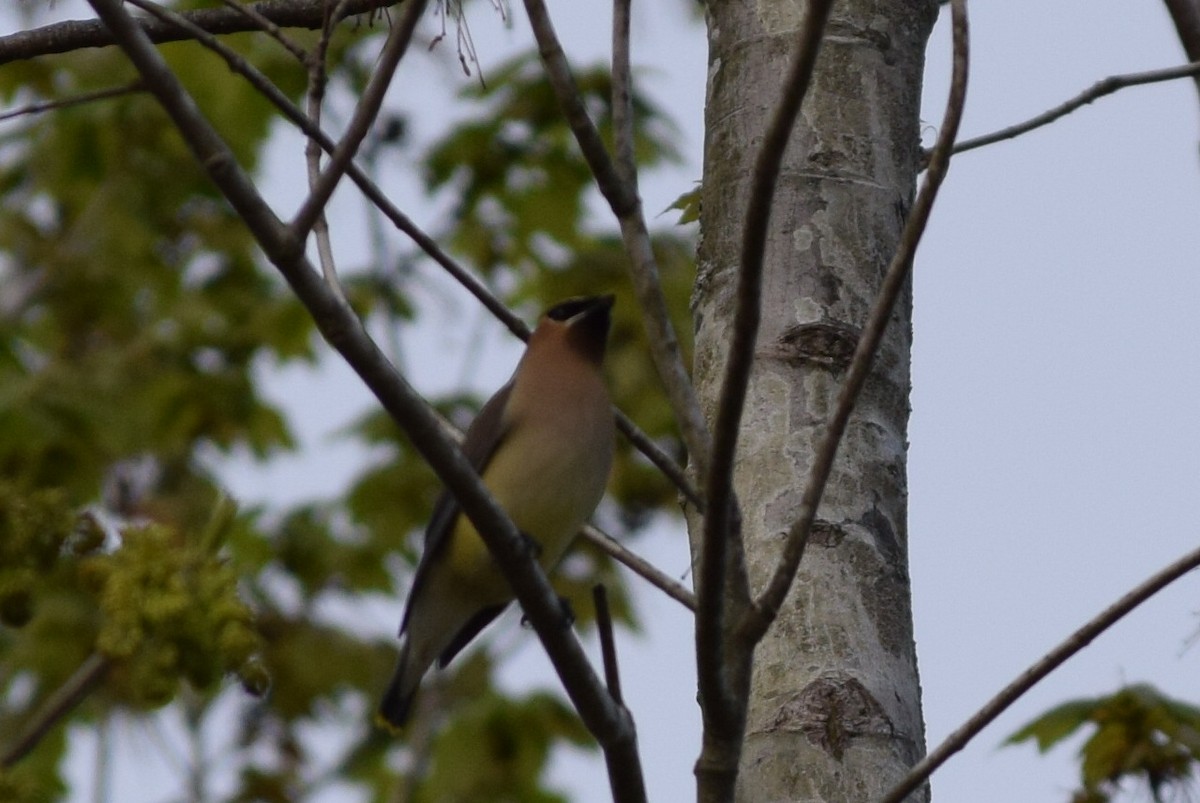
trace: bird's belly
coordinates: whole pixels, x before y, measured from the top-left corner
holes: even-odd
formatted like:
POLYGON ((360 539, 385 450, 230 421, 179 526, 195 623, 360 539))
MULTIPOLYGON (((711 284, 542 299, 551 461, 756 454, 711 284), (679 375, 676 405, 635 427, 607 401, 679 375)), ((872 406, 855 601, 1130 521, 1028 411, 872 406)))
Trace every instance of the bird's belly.
MULTIPOLYGON (((562 558, 574 537, 602 497, 611 460, 611 452, 583 452, 568 442, 552 448, 525 448, 509 442, 498 454, 482 475, 485 485, 521 531, 537 543, 539 562, 546 571, 553 569, 562 558), (519 463, 513 458, 515 454, 525 456, 519 463)), ((494 563, 485 544, 467 518, 461 513, 449 545, 450 563, 461 582, 469 584, 478 593, 487 593, 498 601, 512 598, 507 583, 494 563)))

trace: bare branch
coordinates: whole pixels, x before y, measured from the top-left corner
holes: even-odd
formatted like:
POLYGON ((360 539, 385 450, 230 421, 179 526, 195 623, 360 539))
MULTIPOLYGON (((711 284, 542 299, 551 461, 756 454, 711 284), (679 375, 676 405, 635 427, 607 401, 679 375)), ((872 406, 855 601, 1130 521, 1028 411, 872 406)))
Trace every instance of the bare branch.
POLYGON ((603 583, 593 586, 593 596, 598 630, 601 644, 606 683, 609 693, 617 704, 624 705, 623 697, 620 685, 619 668, 616 653, 611 614, 608 604, 607 591, 603 583))
MULTIPOLYGON (((253 5, 243 5, 235 0, 222 0, 227 7, 245 16, 256 24, 257 28, 273 38, 302 64, 307 63, 309 57, 307 52, 294 40, 286 35, 281 28, 270 19, 265 16, 253 5)), ((346 16, 344 1, 338 7, 331 16, 326 9, 326 20, 321 29, 326 31, 330 30, 331 24, 334 19, 340 20, 346 16)))
POLYGON ((755 643, 763 636, 781 608, 797 572, 841 440, 859 394, 868 377, 873 359, 886 329, 896 300, 901 292, 941 184, 947 172, 966 97, 969 60, 969 29, 965 0, 952 0, 953 30, 953 72, 949 96, 940 131, 921 187, 901 234, 900 242, 884 277, 880 290, 856 347, 834 410, 813 460, 796 521, 789 531, 780 561, 770 581, 741 625, 744 637, 755 643))
POLYGON ((525 0, 525 5, 547 75, 562 111, 599 188, 620 224, 623 240, 631 261, 631 279, 647 333, 652 358, 665 389, 693 465, 702 476, 708 463, 709 435, 691 379, 683 363, 678 340, 668 314, 657 266, 636 187, 623 181, 612 161, 594 124, 587 113, 543 0, 525 0))
POLYGON ((715 416, 712 460, 703 486, 708 506, 701 539, 698 571, 697 660, 701 704, 706 713, 706 726, 724 734, 735 730, 739 706, 727 681, 727 625, 729 568, 734 562, 741 563, 743 547, 732 482, 738 436, 760 322, 761 291, 767 229, 782 158, 811 79, 832 0, 811 0, 805 7, 782 95, 768 127, 755 163, 744 225, 732 336, 715 416))
POLYGON ((31 115, 125 95, 144 91, 144 86, 140 80, 135 80, 123 86, 109 88, 81 94, 65 98, 37 102, 15 109, 0 114, 0 122, 27 115, 31 115))
POLYGON ((686 501, 693 505, 697 513, 704 514, 705 505, 698 491, 686 475, 685 470, 680 466, 640 429, 626 414, 614 407, 614 411, 618 428, 637 449, 674 484, 686 501))
POLYGON ((442 434, 436 418, 420 395, 393 369, 352 311, 334 296, 304 254, 303 245, 265 203, 223 142, 119 0, 88 0, 126 52, 213 181, 243 219, 254 237, 309 311, 323 336, 346 359, 458 500, 462 508, 492 551, 556 668, 568 694, 584 722, 605 751, 610 764, 634 766, 639 762, 634 726, 628 712, 613 703, 564 619, 557 597, 537 562, 528 553, 529 545, 484 487, 457 446, 442 434))
POLYGON ((344 134, 330 158, 329 163, 291 223, 294 236, 302 239, 312 227, 350 165, 361 143, 375 121, 396 70, 407 49, 425 6, 424 2, 409 0, 398 23, 394 25, 344 134))
POLYGON ((684 586, 643 558, 630 550, 610 536, 597 528, 586 524, 581 533, 585 539, 662 591, 694 612, 696 608, 695 596, 684 586))
POLYGON ((630 40, 631 10, 632 0, 614 0, 613 8, 612 55, 612 106, 614 141, 616 153, 615 168, 618 178, 624 186, 636 193, 638 184, 634 143, 634 125, 632 105, 632 78, 630 40))
MULTIPOLYGON (((625 710, 621 689, 612 621, 608 605, 606 588, 602 583, 593 586, 593 595, 607 688, 613 703, 625 710)), ((611 791, 614 801, 646 801, 645 785, 640 764, 630 767, 614 764, 611 756, 606 756, 611 791)))
POLYGON ((1094 101, 1124 88, 1190 77, 1200 77, 1200 60, 1182 66, 1145 72, 1109 76, 1073 98, 1049 110, 1018 124, 1010 126, 990 134, 961 141, 954 148, 953 153, 957 154, 1016 137, 1051 123, 1094 101))
MULTIPOLYGON (((345 4, 346 0, 339 0, 336 6, 328 6, 326 21, 316 48, 309 58, 304 59, 308 69, 308 89, 306 93, 306 103, 307 115, 314 125, 320 126, 327 81, 326 60, 333 29, 333 20, 337 18, 345 4)), ((316 241, 319 265, 327 283, 335 294, 345 301, 345 294, 338 276, 327 219, 322 207, 313 222, 313 231, 316 241)), ((315 138, 309 136, 305 148, 305 156, 309 191, 314 194, 318 191, 321 175, 320 167, 322 148, 315 138)))
MULTIPOLYGON (((98 20, 73 20, 49 25, 0 37, 0 65, 45 55, 65 53, 86 48, 111 46, 116 42, 105 26, 98 20)), ((280 27, 319 29, 324 24, 325 0, 267 0, 249 6, 255 13, 280 27)), ((225 8, 209 8, 185 12, 184 16, 197 27, 211 34, 219 35, 261 30, 258 22, 240 10, 225 8)), ((154 44, 192 38, 176 26, 142 18, 136 22, 154 44)), ((387 6, 398 4, 399 0, 352 0, 347 4, 345 15, 350 16, 374 11, 387 6)))
POLYGON ((1131 611, 1179 578, 1200 566, 1200 548, 1185 555, 1137 586, 1080 628, 1025 671, 993 698, 922 760, 882 799, 881 803, 899 803, 928 779, 930 775, 1013 703, 1054 670, 1080 651, 1131 611))
POLYGON ((9 768, 30 752, 52 729, 59 722, 77 706, 103 677, 111 666, 109 657, 94 652, 82 663, 64 684, 51 695, 32 718, 16 741, 5 750, 0 758, 0 768, 9 768))

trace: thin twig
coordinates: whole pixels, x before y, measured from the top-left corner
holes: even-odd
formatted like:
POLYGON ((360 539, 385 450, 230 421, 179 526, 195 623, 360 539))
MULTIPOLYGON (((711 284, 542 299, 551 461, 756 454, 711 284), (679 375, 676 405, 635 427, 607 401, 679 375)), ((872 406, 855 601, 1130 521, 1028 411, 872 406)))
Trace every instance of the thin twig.
POLYGON ((623 241, 630 258, 631 279, 647 334, 652 360, 663 384, 690 458, 699 475, 703 475, 708 464, 710 437, 694 386, 683 362, 678 338, 672 325, 636 186, 623 181, 585 107, 543 1, 525 0, 525 6, 546 73, 559 105, 602 194, 620 223, 623 241))
POLYGON ((664 451, 625 414, 614 406, 614 412, 618 428, 632 444, 638 450, 671 481, 687 501, 702 515, 705 511, 705 505, 700 495, 680 465, 664 451))
POLYGON ((924 178, 866 324, 860 336, 832 416, 814 456, 796 520, 789 531, 780 560, 767 586, 739 626, 745 638, 754 643, 761 639, 781 608, 799 567, 826 483, 852 411, 869 374, 874 357, 888 324, 896 300, 900 294, 941 184, 947 172, 966 97, 969 60, 969 30, 965 0, 952 0, 953 38, 953 71, 949 96, 939 135, 924 178))
MULTIPOLYGON (((335 20, 344 8, 346 0, 339 0, 336 6, 328 6, 326 21, 316 48, 306 62, 308 69, 308 90, 306 94, 306 108, 308 116, 315 126, 320 127, 327 80, 326 60, 335 20)), ((346 302, 345 293, 338 276, 327 219, 323 207, 318 213, 312 227, 316 239, 318 260, 323 276, 333 292, 341 301, 346 302)), ((316 193, 320 180, 320 164, 323 150, 315 138, 308 137, 305 148, 305 156, 310 193, 316 193)))
POLYGON ((593 588, 593 596, 597 625, 601 646, 603 664, 607 688, 614 701, 619 705, 624 706, 621 688, 611 613, 609 609, 606 586, 599 582, 593 588))
POLYGON ((23 116, 71 107, 77 105, 141 92, 146 89, 140 80, 135 80, 123 86, 109 88, 81 94, 65 98, 35 102, 19 108, 0 113, 0 122, 23 116))
MULTIPOLYGON (((619 180, 637 195, 638 189, 638 177, 635 155, 635 138, 632 100, 633 96, 630 40, 631 0, 614 0, 612 47, 612 103, 614 136, 616 153, 615 170, 619 180)), ((698 513, 703 514, 706 506, 683 472, 678 470, 673 461, 663 464, 647 451, 642 450, 682 491, 688 502, 694 506, 698 513)), ((640 250, 643 239, 633 222, 634 230, 626 243, 637 242, 640 250)), ((651 264, 653 258, 651 254, 651 262, 642 261, 642 265, 651 264)), ((697 465, 704 464, 703 456, 697 465)), ((648 233, 643 240, 649 242, 648 233)), ((640 199, 638 209, 640 218, 640 199)))
MULTIPOLYGON (((285 34, 281 28, 270 19, 264 15, 253 5, 244 5, 234 0, 222 0, 226 7, 231 9, 253 21, 260 30, 277 41, 287 51, 302 64, 308 63, 308 52, 293 39, 285 34)), ((345 3, 342 3, 334 17, 339 20, 345 17, 345 3)), ((330 22, 327 13, 326 20, 322 27, 328 29, 330 22)))
MULTIPOLYGON (((92 47, 106 47, 116 43, 106 27, 99 20, 70 20, 0 37, 0 65, 47 55, 65 53, 92 47)), ((319 29, 324 24, 325 0, 269 0, 249 6, 260 16, 280 27, 319 29)), ((201 29, 215 35, 220 35, 261 30, 260 23, 241 11, 227 8, 205 8, 182 12, 186 18, 201 29)), ((141 18, 137 23, 153 43, 163 43, 192 38, 176 26, 141 18)), ((401 0, 353 0, 346 7, 346 16, 372 12, 384 6, 397 4, 401 0)))
POLYGON ((731 728, 735 709, 725 674, 727 591, 731 563, 740 562, 743 546, 736 520, 736 503, 732 481, 738 434, 753 361, 761 314, 761 291, 768 223, 782 159, 803 100, 809 88, 832 0, 809 0, 799 30, 799 37, 783 88, 783 94, 766 131, 755 164, 744 225, 733 328, 713 429, 714 437, 711 463, 703 486, 708 507, 701 538, 698 574, 698 609, 696 633, 698 677, 702 705, 722 730, 731 728))
POLYGON ((582 536, 588 541, 675 600, 694 612, 696 608, 695 596, 690 590, 643 558, 630 550, 610 536, 592 525, 585 525, 581 532, 582 536))
POLYGON ((953 153, 957 154, 1016 137, 1052 123, 1086 105, 1124 88, 1185 78, 1200 76, 1200 60, 1180 66, 1144 72, 1110 76, 1096 83, 1088 89, 1060 105, 1027 120, 986 135, 964 140, 955 145, 953 153))
POLYGON ((422 0, 408 0, 400 18, 391 31, 343 136, 331 156, 325 170, 292 220, 291 228, 295 237, 302 238, 307 234, 324 208, 353 159, 360 145, 377 118, 385 96, 400 62, 407 50, 426 3, 422 0))
POLYGON ((103 677, 111 665, 109 657, 93 652, 74 672, 44 703, 32 718, 16 741, 5 750, 0 758, 0 768, 9 768, 26 755, 68 714, 79 704, 103 677))
POLYGON ((632 0, 613 0, 612 58, 612 108, 614 140, 616 154, 615 169, 619 180, 635 194, 638 190, 638 178, 635 156, 635 140, 632 98, 632 79, 630 33, 632 0))
POLYGON ((899 803, 928 779, 931 774, 1018 699, 1054 670, 1080 651, 1131 611, 1179 578, 1200 566, 1200 548, 1185 555, 1137 586, 1080 628, 1026 670, 994 697, 920 762, 883 798, 880 803, 899 803))
MULTIPOLYGON (((393 369, 351 309, 337 300, 304 254, 303 242, 271 211, 232 154, 123 5, 123 0, 88 0, 121 45, 212 180, 240 216, 265 253, 310 312, 320 332, 358 374, 458 500, 461 508, 483 537, 533 625, 583 722, 603 748, 610 767, 629 766, 623 778, 641 777, 634 724, 628 712, 614 704, 570 629, 564 626, 562 610, 557 597, 536 560, 530 559, 528 542, 492 498, 457 446, 440 432, 439 424, 423 398, 393 369)), ((627 800, 645 800, 644 786, 640 796, 630 795, 627 800)), ((408 0, 418 6, 422 0, 408 0)))

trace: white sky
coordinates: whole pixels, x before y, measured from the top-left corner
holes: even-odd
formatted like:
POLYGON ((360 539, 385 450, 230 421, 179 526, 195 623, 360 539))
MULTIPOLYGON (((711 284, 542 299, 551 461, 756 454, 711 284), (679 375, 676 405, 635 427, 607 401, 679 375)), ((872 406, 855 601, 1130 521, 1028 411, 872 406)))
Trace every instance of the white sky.
MULTIPOLYGON (((910 464, 910 560, 928 742, 931 748, 1014 676, 1113 599, 1196 544, 1195 503, 1200 496, 1200 430, 1194 400, 1200 391, 1195 312, 1200 306, 1200 108, 1193 83, 1181 81, 1124 90, 1033 134, 956 159, 916 261, 915 332, 910 464)), ((985 133, 1050 108, 1110 74, 1178 65, 1184 58, 1161 2, 1120 0, 979 0, 972 9, 972 80, 962 137, 985 133)), ((1071 745, 1039 758, 1031 747, 996 749, 1005 736, 1046 708, 1071 697, 1108 693, 1124 682, 1148 681, 1185 700, 1200 701, 1196 650, 1183 652, 1184 641, 1200 627, 1197 577, 1193 575, 1144 606, 1034 690, 933 777, 934 800, 991 803, 1062 801, 1076 781, 1071 745)), ((652 801, 691 799, 691 768, 699 742, 689 619, 676 603, 647 590, 640 603, 646 631, 619 644, 627 697, 636 717, 652 801)), ((226 473, 235 495, 280 503, 331 493, 362 467, 362 453, 330 442, 329 435, 371 403, 357 379, 336 363, 316 373, 292 369, 273 377, 269 386, 294 414, 308 453, 263 467, 237 459, 226 473)), ((682 2, 638 3, 634 19, 634 58, 648 69, 643 86, 675 116, 688 164, 645 179, 646 209, 655 214, 699 178, 706 57, 702 27, 680 23, 682 2)), ((424 290, 438 312, 403 338, 415 382, 431 393, 456 383, 470 326, 438 327, 449 316, 476 316, 464 293, 424 290)), ((431 56, 417 48, 392 100, 414 116, 420 142, 440 131, 436 109, 463 82, 449 47, 431 56)), ((146 731, 127 733, 117 760, 136 758, 137 779, 118 772, 113 800, 150 803, 178 795, 169 761, 148 757, 146 731)), ((607 14, 561 0, 551 5, 569 53, 582 65, 608 54, 607 14)), ((518 7, 508 30, 479 3, 470 23, 484 65, 527 46, 529 37, 518 7)), ((493 638, 521 645, 502 675, 514 687, 554 682, 532 634, 522 634, 510 617, 493 638)), ((556 760, 553 778, 583 803, 608 799, 601 760, 570 754, 556 760)), ((268 190, 286 209, 298 199, 303 157, 294 137, 283 137, 269 159, 268 190)), ((336 249, 345 264, 363 259, 360 200, 343 192, 333 206, 336 249)), ((935 125, 945 96, 949 43, 944 20, 930 43, 923 119, 935 125)), ((634 544, 667 571, 680 575, 688 563, 681 529, 669 527, 634 544)), ((494 332, 477 383, 489 391, 509 374, 517 353, 510 340, 494 332)), ((431 227, 437 211, 418 199, 415 181, 398 173, 386 187, 400 206, 431 227)), ((90 799, 90 748, 82 745, 73 764, 80 801, 90 799)), ((371 623, 391 632, 402 602, 371 623)), ((87 14, 77 3, 60 3, 63 16, 87 14)), ((343 788, 325 796, 330 801, 353 800, 343 788)))

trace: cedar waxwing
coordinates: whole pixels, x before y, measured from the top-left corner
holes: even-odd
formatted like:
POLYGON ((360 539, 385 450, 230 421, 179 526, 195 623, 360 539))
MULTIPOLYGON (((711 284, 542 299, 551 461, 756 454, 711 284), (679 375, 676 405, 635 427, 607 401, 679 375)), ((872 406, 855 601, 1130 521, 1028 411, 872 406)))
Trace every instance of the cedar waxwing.
MULTIPOLYGON (((613 456, 614 420, 601 369, 614 299, 612 295, 569 299, 549 309, 539 322, 511 379, 486 403, 467 431, 462 449, 488 489, 520 531, 538 543, 538 561, 547 572, 559 563, 577 532, 594 511, 603 496, 613 456)), ((404 725, 420 681, 435 659, 442 668, 514 599, 511 589, 480 536, 448 491, 443 491, 434 508, 400 628, 402 641, 396 670, 381 703, 380 717, 395 728, 404 725)))

